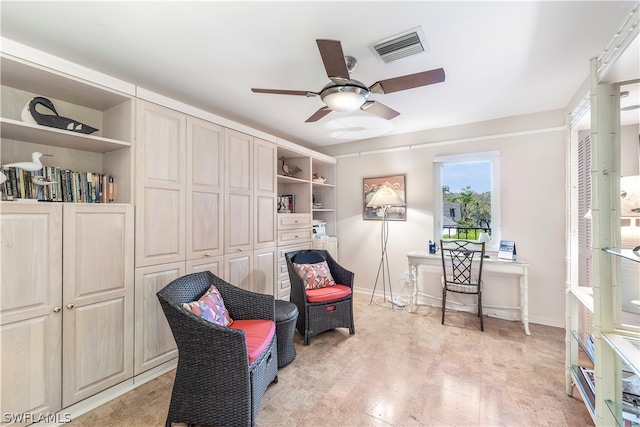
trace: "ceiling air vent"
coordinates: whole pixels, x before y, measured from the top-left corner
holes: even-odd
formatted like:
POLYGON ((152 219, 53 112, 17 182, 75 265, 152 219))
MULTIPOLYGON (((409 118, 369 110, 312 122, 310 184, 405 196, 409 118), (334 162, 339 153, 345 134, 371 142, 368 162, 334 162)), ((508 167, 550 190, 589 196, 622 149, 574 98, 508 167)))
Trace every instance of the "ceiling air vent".
POLYGON ((388 63, 398 59, 417 54, 422 52, 429 51, 429 48, 421 28, 419 27, 377 42, 370 46, 383 62, 388 63))

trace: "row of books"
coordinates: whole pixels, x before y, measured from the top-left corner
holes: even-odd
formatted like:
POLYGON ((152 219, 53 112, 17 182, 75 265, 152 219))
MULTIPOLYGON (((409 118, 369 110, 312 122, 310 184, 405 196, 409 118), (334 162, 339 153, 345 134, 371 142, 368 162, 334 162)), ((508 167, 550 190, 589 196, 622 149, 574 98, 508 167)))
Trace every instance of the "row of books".
POLYGON ((33 172, 14 167, 3 169, 3 172, 7 178, 2 187, 2 200, 8 200, 25 199, 54 202, 87 203, 109 203, 114 202, 114 178, 108 174, 88 172, 78 172, 51 166, 44 166, 41 170, 33 172))

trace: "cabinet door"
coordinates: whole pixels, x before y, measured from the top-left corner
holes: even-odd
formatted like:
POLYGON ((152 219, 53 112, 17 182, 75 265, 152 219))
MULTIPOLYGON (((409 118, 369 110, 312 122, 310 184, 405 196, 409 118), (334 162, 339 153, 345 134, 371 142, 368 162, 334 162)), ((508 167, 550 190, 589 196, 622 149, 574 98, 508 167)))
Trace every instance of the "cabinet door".
POLYGON ((62 302, 62 206, 51 204, 20 204, 2 203, 0 219, 1 269, 0 312, 0 368, 1 372, 0 405, 4 414, 36 414, 53 413, 61 409, 61 357, 62 313, 60 309, 62 302))
POLYGON ((209 271, 218 277, 223 278, 224 276, 224 258, 221 256, 215 257, 195 260, 191 260, 186 262, 186 274, 194 273, 204 271, 209 271))
POLYGON ((253 249, 253 224, 254 220, 253 203, 253 137, 225 128, 225 185, 226 189, 225 208, 225 253, 229 254, 253 249))
POLYGON ((276 201, 277 185, 276 176, 277 152, 275 144, 265 141, 259 139, 255 139, 254 150, 254 169, 255 173, 254 194, 254 203, 255 207, 254 218, 254 249, 275 246, 277 238, 276 229, 276 216, 277 210, 276 201))
POLYGON ((313 239, 313 249, 327 250, 335 261, 338 261, 338 243, 336 237, 328 237, 330 238, 313 239))
POLYGON ((275 295, 276 265, 276 254, 277 250, 275 246, 261 249, 254 251, 254 267, 252 277, 252 282, 249 290, 260 293, 271 295, 275 295))
POLYGON ((116 204, 65 204, 63 211, 63 245, 65 253, 63 260, 63 407, 68 406, 131 377, 133 373, 133 293, 134 267, 133 263, 134 233, 133 205, 116 204))
POLYGON ((225 276, 224 279, 228 282, 240 288, 248 290, 251 288, 252 280, 253 260, 253 256, 252 252, 246 252, 237 254, 225 255, 224 259, 225 261, 224 272, 225 276))
POLYGON ((185 158, 186 136, 186 115, 143 101, 137 102, 136 176, 136 266, 145 266, 185 260, 185 158))
POLYGON ((163 288, 173 280, 185 275, 185 262, 173 263, 136 269, 135 278, 135 326, 135 375, 173 359, 178 356, 177 347, 170 328, 159 302, 156 293, 163 288))
POLYGON ((223 152, 224 144, 222 127, 193 117, 187 117, 187 160, 186 169, 187 173, 186 188, 186 240, 187 260, 194 260, 223 254, 223 152))

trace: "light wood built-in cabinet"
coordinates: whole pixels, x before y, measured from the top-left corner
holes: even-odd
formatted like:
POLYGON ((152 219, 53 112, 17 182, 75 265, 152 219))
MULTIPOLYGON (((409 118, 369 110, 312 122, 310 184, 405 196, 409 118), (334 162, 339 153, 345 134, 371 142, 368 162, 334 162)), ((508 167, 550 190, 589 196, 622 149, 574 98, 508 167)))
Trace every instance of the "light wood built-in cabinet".
POLYGON ((276 216, 276 189, 275 170, 277 153, 275 144, 237 131, 225 129, 225 256, 225 279, 230 282, 246 289, 273 295, 275 286, 276 216))
POLYGON ((0 332, 1 406, 4 413, 52 413, 62 409, 62 302, 62 205, 2 203, 0 218, 0 241, 2 245, 0 303, 0 332))
MULTIPOLYGON (((115 203, 40 203, 22 200, 2 202, 0 212, 2 282, 0 298, 1 379, 0 404, 5 414, 51 414, 132 378, 133 374, 133 289, 134 223, 132 161, 134 86, 124 84, 115 90, 3 53, 0 57, 1 89, 0 164, 31 160, 31 153, 38 151, 48 156, 40 158, 43 164, 77 172, 95 172, 112 176, 115 182, 115 203), (22 121, 21 111, 36 95, 50 99, 59 114, 99 129, 96 133, 84 134, 22 121)), ((88 73, 99 79, 98 73, 88 73)))
POLYGON ((290 284, 284 254, 290 251, 315 248, 329 250, 337 261, 336 216, 335 201, 336 159, 290 144, 284 144, 278 147, 278 163, 277 178, 278 196, 292 196, 295 201, 293 212, 279 212, 277 229, 278 235, 278 257, 276 298, 288 300, 290 295, 290 284), (314 239, 313 225, 314 221, 322 221, 325 225, 327 236, 333 236, 329 239, 314 239), (283 166, 286 162, 288 170, 299 169, 294 175, 285 173, 283 166))
POLYGON ((136 267, 148 266, 185 260, 185 226, 186 184, 185 167, 186 145, 186 115, 164 107, 138 100, 137 104, 136 151, 136 267))
POLYGON ((312 220, 327 220, 327 232, 335 234, 335 160, 297 145, 229 121, 200 110, 111 77, 9 44, 0 53, 1 110, 0 125, 0 164, 29 160, 34 151, 46 154, 41 163, 79 172, 95 172, 115 178, 115 203, 2 202, 0 212, 2 286, 0 290, 1 376, 0 403, 4 413, 50 414, 65 411, 83 411, 174 367, 178 357, 175 342, 155 294, 171 281, 185 274, 206 270, 242 288, 288 299, 289 287, 284 260, 285 250, 312 247, 312 220), (91 135, 22 122, 21 110, 36 95, 51 99, 60 115, 100 129, 91 135), (299 213, 279 214, 277 203, 280 194, 295 194, 299 213), (283 177, 279 157, 284 155, 298 163, 303 171, 299 177, 283 177), (313 172, 328 177, 325 183, 312 183, 313 172), (323 200, 323 208, 312 207, 313 197, 323 200))
POLYGON ((187 117, 186 194, 186 247, 187 251, 186 258, 190 262, 223 255, 224 251, 223 243, 224 223, 222 214, 224 203, 224 174, 222 165, 224 157, 224 127, 193 117, 187 117))
POLYGON ((136 340, 135 363, 135 374, 137 375, 178 357, 177 347, 168 323, 158 303, 156 293, 172 281, 186 274, 184 262, 175 262, 152 266, 137 268, 135 274, 135 330, 136 340))
POLYGON ((121 204, 39 204, 3 202, 1 206, 2 287, 0 319, 2 331, 2 406, 4 412, 27 413, 52 412, 74 404, 133 376, 133 206, 121 204))

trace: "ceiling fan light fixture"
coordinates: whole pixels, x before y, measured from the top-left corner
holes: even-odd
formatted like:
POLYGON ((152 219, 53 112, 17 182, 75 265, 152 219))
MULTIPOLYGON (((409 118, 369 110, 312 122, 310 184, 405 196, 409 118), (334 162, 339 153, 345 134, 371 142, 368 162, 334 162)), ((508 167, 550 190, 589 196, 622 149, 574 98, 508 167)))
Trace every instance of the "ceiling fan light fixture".
POLYGON ((369 91, 364 88, 353 86, 332 86, 323 90, 320 95, 322 100, 331 110, 339 112, 351 112, 359 109, 366 101, 369 95, 369 91))

